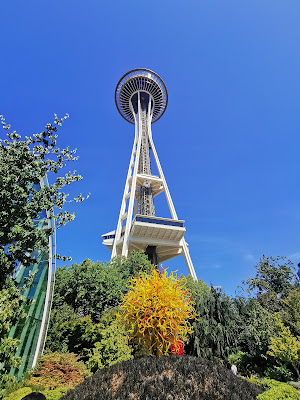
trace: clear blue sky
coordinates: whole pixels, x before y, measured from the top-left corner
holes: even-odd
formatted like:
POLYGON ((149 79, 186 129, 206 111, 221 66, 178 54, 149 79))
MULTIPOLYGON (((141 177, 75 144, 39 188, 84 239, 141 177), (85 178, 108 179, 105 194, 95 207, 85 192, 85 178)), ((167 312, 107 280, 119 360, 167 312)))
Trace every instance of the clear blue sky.
MULTIPOLYGON (((53 120, 53 113, 70 115, 61 132, 61 147, 69 145, 78 149, 79 161, 71 167, 83 175, 85 180, 74 185, 70 194, 91 192, 91 197, 84 204, 69 207, 77 212, 75 221, 57 233, 58 252, 73 256, 75 263, 87 258, 104 261, 109 259, 110 253, 101 243, 101 234, 115 229, 133 140, 133 127, 119 116, 114 103, 114 90, 119 78, 130 69, 142 67, 152 69, 164 79, 169 93, 169 103, 163 118, 153 125, 153 135, 179 218, 186 220, 186 238, 198 277, 223 287, 230 295, 241 281, 254 273, 253 266, 263 254, 289 256, 295 263, 300 262, 299 146, 300 54, 300 0, 233 0, 157 1, 145 2, 132 0, 124 1, 15 1, 2 1, 0 30, 1 44, 1 76, 0 111, 18 132, 23 135, 41 131, 46 123, 53 120)), ((183 257, 165 263, 172 270, 187 273, 183 257)), ((156 214, 166 217, 163 206, 156 214)))

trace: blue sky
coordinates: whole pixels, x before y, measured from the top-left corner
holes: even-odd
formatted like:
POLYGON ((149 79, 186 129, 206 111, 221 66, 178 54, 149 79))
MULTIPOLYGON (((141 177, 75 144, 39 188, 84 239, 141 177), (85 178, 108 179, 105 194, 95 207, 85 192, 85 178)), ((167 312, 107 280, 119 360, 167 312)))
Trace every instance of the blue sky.
MULTIPOLYGON (((57 246, 60 253, 72 256, 75 263, 87 258, 104 261, 109 259, 110 253, 101 243, 101 234, 115 229, 133 141, 133 126, 120 117, 114 103, 114 91, 119 78, 130 69, 142 67, 152 69, 164 79, 169 93, 169 104, 163 117, 153 125, 153 136, 178 216, 186 221, 186 238, 198 277, 223 287, 228 294, 232 294, 241 281, 254 273, 253 266, 263 254, 289 256, 295 263, 300 262, 299 146, 300 54, 299 50, 300 28, 300 4, 298 0, 229 0, 161 1, 143 2, 134 0, 109 2, 93 1, 12 1, 1 3, 1 64, 0 111, 18 132, 23 135, 41 131, 47 122, 53 120, 53 114, 71 114, 61 131, 60 145, 78 149, 79 161, 67 169, 75 169, 85 178, 70 189, 70 194, 91 192, 91 197, 82 204, 68 207, 76 212, 76 220, 57 233, 57 246)), ((180 257, 165 263, 169 268, 187 274, 184 259, 180 257)), ((164 204, 156 206, 158 216, 166 216, 164 204)))

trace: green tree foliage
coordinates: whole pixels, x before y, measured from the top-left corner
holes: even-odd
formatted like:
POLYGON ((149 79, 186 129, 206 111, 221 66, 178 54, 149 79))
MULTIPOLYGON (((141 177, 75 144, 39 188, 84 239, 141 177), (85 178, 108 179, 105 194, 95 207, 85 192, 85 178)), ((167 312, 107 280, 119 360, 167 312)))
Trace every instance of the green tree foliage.
POLYGON ((196 312, 199 316, 199 321, 190 321, 193 327, 194 333, 189 336, 187 344, 185 348, 186 353, 192 355, 209 359, 227 360, 228 356, 237 349, 237 315, 233 305, 231 299, 222 292, 213 288, 209 288, 202 280, 195 282, 191 277, 187 277, 187 287, 192 291, 196 312))
MULTIPOLYGON (((69 221, 74 219, 75 215, 62 210, 68 196, 61 189, 75 181, 80 181, 82 177, 73 173, 67 173, 63 176, 57 177, 54 183, 37 191, 34 185, 39 184, 40 180, 49 173, 57 174, 65 165, 65 163, 76 160, 75 154, 76 150, 60 149, 57 145, 57 130, 62 124, 65 118, 60 119, 56 116, 53 124, 48 123, 43 131, 21 140, 21 136, 15 131, 11 132, 10 125, 6 124, 4 118, 0 116, 3 128, 7 131, 6 139, 0 141, 0 226, 0 289, 2 288, 7 277, 11 275, 19 262, 26 267, 33 264, 32 254, 33 250, 44 248, 48 243, 47 239, 52 233, 51 229, 39 229, 33 221, 39 219, 39 214, 44 210, 52 211, 54 207, 60 211, 54 216, 57 227, 64 225, 69 221)), ((74 201, 80 202, 85 198, 80 194, 74 201)))
POLYGON ((93 347, 95 342, 97 339, 97 325, 93 323, 90 316, 79 317, 81 316, 74 312, 72 308, 66 304, 58 309, 53 309, 51 314, 50 327, 49 325, 45 348, 53 352, 58 352, 62 353, 69 352, 75 353, 81 356, 87 356, 89 350, 93 347))
POLYGON ((235 309, 239 317, 237 339, 239 348, 244 354, 244 355, 240 363, 241 370, 245 373, 256 373, 263 374, 266 369, 272 365, 272 360, 266 356, 271 336, 275 334, 275 320, 273 314, 264 307, 261 304, 257 299, 253 298, 236 297, 234 300, 235 309))
POLYGON ((263 256, 256 266, 255 264, 256 274, 254 278, 249 277, 245 283, 248 287, 247 293, 253 297, 246 298, 239 295, 233 300, 240 319, 239 325, 238 344, 239 349, 245 353, 241 366, 244 373, 250 373, 254 372, 262 375, 269 371, 278 373, 275 370, 274 360, 268 353, 268 349, 271 342, 271 337, 276 337, 276 327, 274 313, 278 312, 288 320, 292 324, 296 325, 297 315, 291 309, 297 304, 297 294, 295 293, 297 282, 294 272, 294 267, 292 263, 284 257, 269 257, 263 256))
POLYGON ((21 305, 23 301, 23 297, 21 293, 22 288, 18 288, 12 278, 7 278, 0 292, 0 305, 1 303, 0 312, 0 399, 3 392, 4 388, 8 383, 14 381, 13 377, 9 375, 9 371, 12 366, 17 367, 21 365, 21 358, 15 356, 16 350, 20 342, 19 340, 10 338, 8 336, 11 327, 16 323, 18 319, 24 317, 25 313, 23 308, 21 305))
POLYGON ((275 315, 276 320, 276 324, 278 331, 277 337, 272 337, 270 346, 269 344, 269 349, 268 354, 275 358, 280 364, 285 365, 291 365, 294 369, 299 379, 300 352, 300 337, 294 337, 291 333, 290 329, 284 325, 280 318, 279 314, 275 315))
POLYGON ((230 354, 228 358, 229 363, 232 364, 239 365, 243 363, 245 357, 245 353, 239 350, 235 353, 230 354))
POLYGON ((123 326, 116 317, 116 310, 113 309, 103 315, 99 324, 97 324, 97 341, 94 348, 90 351, 88 364, 92 372, 95 372, 101 368, 110 366, 122 361, 125 361, 133 358, 132 353, 132 348, 128 342, 128 335, 124 325, 123 326))
POLYGON ((52 315, 53 317, 47 338, 46 345, 47 350, 63 352, 71 352, 79 355, 89 364, 93 372, 105 366, 108 366, 120 361, 126 360, 131 358, 132 348, 128 343, 128 336, 124 326, 117 322, 115 317, 116 309, 112 309, 103 314, 98 324, 93 323, 90 316, 80 317, 72 311, 69 306, 65 305, 58 311, 54 311, 52 315))
POLYGON ((256 274, 254 278, 249 278, 243 283, 247 284, 250 290, 258 293, 258 299, 264 300, 264 294, 267 300, 269 295, 273 295, 269 301, 274 301, 274 295, 278 298, 286 298, 293 287, 296 280, 296 276, 294 272, 295 269, 293 263, 284 257, 267 257, 263 255, 263 256, 256 266, 256 274))
POLYGON ((289 294, 287 298, 283 301, 285 305, 286 306, 284 310, 282 310, 281 315, 283 322, 288 325, 294 335, 300 335, 300 288, 297 286, 292 289, 289 294))
POLYGON ((53 303, 53 311, 60 309, 65 304, 69 305, 75 313, 81 316, 91 315, 93 323, 99 322, 103 312, 117 306, 121 298, 121 293, 125 291, 128 278, 142 268, 149 265, 148 257, 142 252, 132 252, 128 260, 124 257, 116 258, 105 264, 98 261, 95 263, 88 259, 79 264, 73 263, 70 268, 65 267, 57 269, 56 276, 56 282, 53 303))

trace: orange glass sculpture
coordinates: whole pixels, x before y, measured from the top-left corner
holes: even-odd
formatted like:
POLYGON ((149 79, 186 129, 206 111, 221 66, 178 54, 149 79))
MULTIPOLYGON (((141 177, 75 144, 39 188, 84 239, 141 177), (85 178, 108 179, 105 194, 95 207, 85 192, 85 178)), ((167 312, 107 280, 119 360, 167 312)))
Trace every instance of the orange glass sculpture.
POLYGON ((145 349, 151 354, 155 353, 159 356, 168 354, 169 350, 175 354, 183 354, 183 344, 186 339, 187 334, 193 332, 189 320, 196 318, 194 303, 191 298, 191 293, 186 287, 186 278, 179 278, 172 272, 169 276, 165 269, 158 270, 154 267, 147 272, 141 272, 129 281, 129 290, 123 297, 118 317, 122 319, 128 328, 129 335, 129 339, 145 349))

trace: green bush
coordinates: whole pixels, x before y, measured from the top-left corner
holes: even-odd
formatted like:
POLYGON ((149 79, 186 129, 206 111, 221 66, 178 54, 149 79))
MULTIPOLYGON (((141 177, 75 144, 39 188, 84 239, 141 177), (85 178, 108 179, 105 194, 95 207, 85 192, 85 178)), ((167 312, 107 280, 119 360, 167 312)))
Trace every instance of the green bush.
MULTIPOLYGON (((47 400, 58 400, 64 395, 65 395, 69 389, 71 388, 68 387, 64 388, 60 388, 52 390, 41 390, 41 392, 45 395, 47 400)), ((23 387, 11 393, 10 394, 9 396, 4 398, 3 400, 21 400, 27 395, 34 391, 31 387, 23 387)))
POLYGON ((284 383, 280 383, 278 386, 274 386, 269 390, 261 394, 257 397, 257 400, 298 400, 300 399, 300 395, 296 389, 284 383))
POLYGON ((23 398, 24 397, 33 391, 30 387, 23 387, 9 394, 7 398, 6 396, 3 400, 22 400, 23 398))
POLYGON ((270 389, 264 392, 257 397, 257 400, 300 400, 300 395, 296 389, 289 385, 285 383, 279 382, 275 380, 266 378, 262 380, 254 377, 249 377, 248 381, 266 389, 270 389))
POLYGON ((70 390, 69 386, 68 388, 60 388, 52 390, 42 391, 42 392, 45 396, 47 400, 59 400, 62 396, 66 394, 68 390, 70 390))
POLYGON ((266 377, 272 379, 283 382, 287 382, 292 380, 293 379, 293 375, 289 369, 285 366, 275 366, 272 368, 268 368, 265 374, 266 377))

